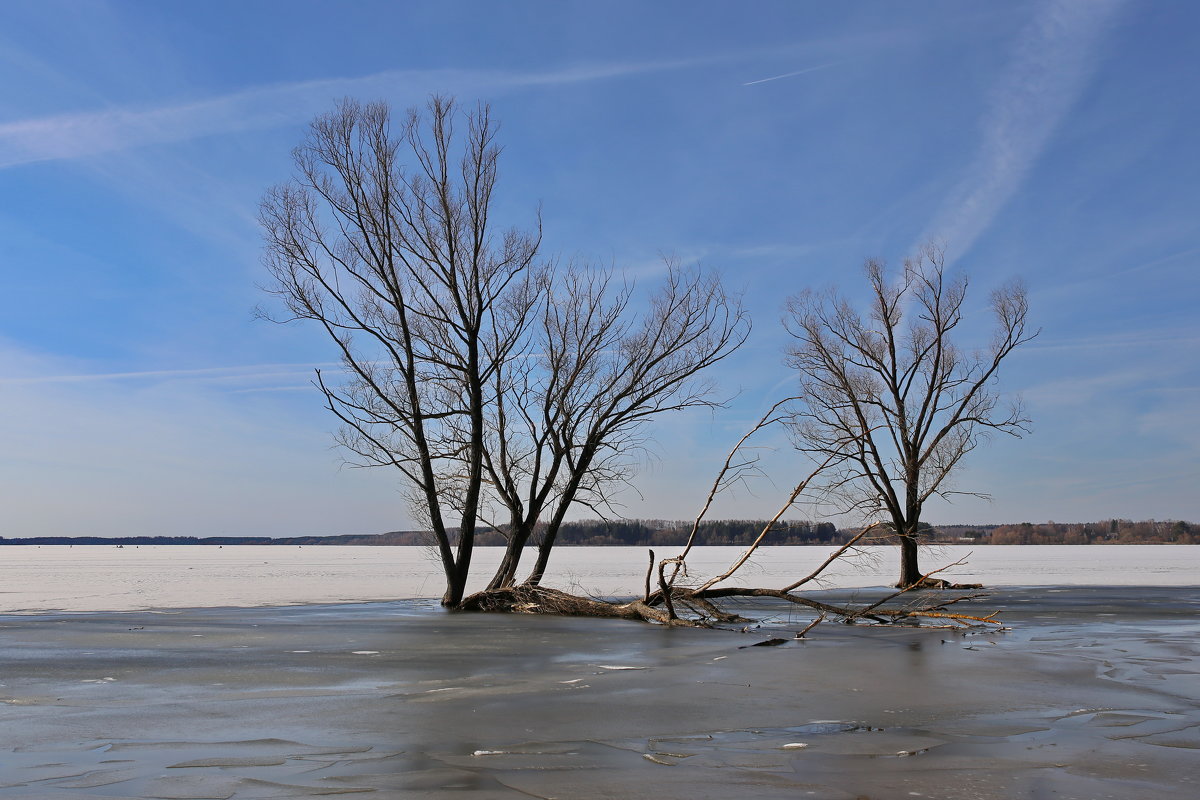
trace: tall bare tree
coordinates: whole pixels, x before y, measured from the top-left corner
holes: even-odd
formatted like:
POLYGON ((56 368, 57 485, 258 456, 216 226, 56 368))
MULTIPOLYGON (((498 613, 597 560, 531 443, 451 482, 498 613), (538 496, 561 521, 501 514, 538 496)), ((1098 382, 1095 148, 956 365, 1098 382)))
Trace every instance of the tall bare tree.
POLYGON ((968 284, 965 277, 948 278, 942 248, 926 246, 893 282, 881 262, 868 260, 864 268, 870 288, 870 304, 864 316, 834 290, 823 294, 807 291, 789 301, 784 325, 795 340, 788 351, 788 363, 800 373, 800 399, 790 426, 797 447, 828 466, 821 479, 828 497, 841 504, 843 510, 884 517, 898 541, 901 556, 899 586, 908 587, 923 580, 918 563, 918 537, 923 509, 931 497, 981 493, 953 491, 949 480, 957 465, 991 432, 1019 436, 1029 428, 1019 399, 1002 408, 995 381, 1001 363, 1017 348, 1038 335, 1027 327, 1028 298, 1018 282, 992 292, 990 301, 996 324, 989 347, 968 354, 953 342, 962 321, 968 284))
POLYGON ((347 101, 313 122, 307 140, 294 151, 295 177, 267 194, 260 210, 267 243, 265 261, 275 280, 272 288, 293 318, 314 321, 335 341, 349 379, 335 386, 317 374, 328 407, 344 424, 339 440, 361 466, 393 466, 403 475, 415 513, 425 520, 433 536, 446 577, 445 605, 460 603, 470 568, 484 477, 490 383, 522 339, 533 301, 541 221, 532 230, 497 230, 492 217, 499 151, 495 141, 496 127, 486 104, 466 112, 449 99, 434 96, 423 111, 413 110, 395 127, 388 106, 347 101), (462 494, 449 509, 445 492, 450 485, 462 494))
POLYGON ((445 605, 460 605, 471 567, 476 528, 493 524, 508 535, 508 547, 491 587, 512 586, 524 547, 537 532, 538 556, 527 582, 537 585, 545 571, 559 528, 573 504, 606 505, 613 485, 628 478, 647 421, 659 413, 713 403, 700 373, 741 346, 750 328, 746 313, 713 276, 672 266, 641 316, 630 313, 632 288, 613 289, 609 272, 580 267, 559 271, 537 261, 541 229, 495 231, 491 216, 499 150, 494 141, 496 128, 486 105, 465 113, 451 100, 434 96, 423 112, 411 111, 395 132, 388 107, 347 101, 314 122, 306 142, 295 151, 296 177, 266 194, 261 210, 274 292, 290 313, 279 321, 310 320, 324 329, 339 348, 347 379, 336 383, 316 375, 327 406, 343 423, 338 439, 355 465, 399 469, 414 511, 429 527, 446 575, 445 605))
POLYGON ((711 384, 700 374, 735 351, 749 334, 749 320, 739 301, 728 295, 716 277, 667 262, 667 274, 640 315, 631 312, 631 287, 612 288, 610 272, 574 267, 553 278, 523 359, 512 359, 494 373, 492 423, 484 459, 494 495, 507 517, 508 546, 489 588, 497 589, 513 585, 524 546, 533 538, 538 544, 537 560, 526 582, 537 585, 544 575, 561 526, 569 510, 577 503, 602 512, 616 484, 629 479, 644 438, 646 423, 659 414, 713 404, 711 384))

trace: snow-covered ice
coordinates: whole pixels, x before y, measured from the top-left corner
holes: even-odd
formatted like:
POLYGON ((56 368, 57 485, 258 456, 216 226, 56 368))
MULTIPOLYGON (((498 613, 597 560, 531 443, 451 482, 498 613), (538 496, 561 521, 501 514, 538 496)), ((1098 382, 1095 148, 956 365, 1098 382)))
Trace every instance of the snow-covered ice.
MULTIPOLYGON (((419 547, 261 546, 28 546, 0 546, 0 612, 65 610, 76 611, 330 603, 439 597, 442 590, 442 571, 431 550, 419 547)), ((924 552, 922 566, 926 570, 966 558, 966 562, 939 574, 957 582, 979 582, 991 587, 1099 585, 1200 586, 1200 546, 1170 545, 1078 546, 943 546, 924 552)), ((643 586, 648 553, 641 547, 563 547, 554 553, 550 584, 594 595, 614 596, 638 594, 643 586)), ((770 547, 761 549, 731 583, 779 587, 809 573, 830 553, 826 547, 770 547)), ((825 587, 885 586, 896 578, 896 553, 892 547, 872 547, 828 572, 825 587)), ((692 577, 701 579, 722 572, 743 550, 738 547, 707 547, 694 550, 689 559, 692 577)), ((500 548, 476 549, 476 581, 469 589, 480 589, 501 556, 500 548)), ((659 548, 657 558, 675 556, 677 548, 659 548)))

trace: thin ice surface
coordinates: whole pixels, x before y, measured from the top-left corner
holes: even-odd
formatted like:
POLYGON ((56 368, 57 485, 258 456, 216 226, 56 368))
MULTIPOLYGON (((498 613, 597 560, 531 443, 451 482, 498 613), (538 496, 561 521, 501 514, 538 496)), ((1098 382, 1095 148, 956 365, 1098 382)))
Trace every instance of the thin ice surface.
POLYGON ((744 609, 769 621, 750 632, 674 630, 623 621, 447 613, 428 603, 412 603, 0 617, 0 799, 129 797, 204 798, 320 797, 373 792, 376 797, 541 798, 926 797, 1192 798, 1200 787, 1200 683, 1197 679, 1197 597, 1188 589, 1012 589, 985 601, 1015 627, 1009 634, 826 626, 810 639, 772 648, 738 648, 764 635, 784 635, 808 621, 779 606, 744 609))

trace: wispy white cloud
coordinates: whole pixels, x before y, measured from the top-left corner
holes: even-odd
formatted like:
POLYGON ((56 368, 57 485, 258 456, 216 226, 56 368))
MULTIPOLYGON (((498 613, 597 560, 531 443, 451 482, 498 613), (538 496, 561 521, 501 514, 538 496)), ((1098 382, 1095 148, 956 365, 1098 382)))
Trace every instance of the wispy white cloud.
POLYGON ((0 377, 0 385, 25 385, 108 382, 138 380, 147 381, 156 381, 176 379, 199 379, 209 381, 247 381, 295 375, 309 375, 314 368, 337 368, 339 364, 331 362, 316 364, 270 364, 204 368, 100 373, 56 374, 21 377, 0 377))
POLYGON ((328 106, 330 99, 350 95, 387 97, 413 103, 431 91, 496 91, 543 86, 561 86, 699 66, 720 59, 681 59, 659 61, 588 64, 538 72, 462 70, 392 70, 361 77, 325 79, 259 86, 224 95, 153 107, 131 108, 119 107, 0 123, 0 169, 42 161, 80 158, 112 151, 297 123, 328 106))
POLYGON ((310 385, 287 385, 285 386, 273 386, 246 388, 233 390, 230 394, 248 394, 271 393, 296 392, 312 392, 314 388, 310 385))
POLYGON ((1057 378, 1026 388, 1023 392, 1024 399, 1037 408, 1044 409, 1050 406, 1058 406, 1086 408, 1092 407, 1101 399, 1127 398, 1132 394, 1144 391, 1163 377, 1160 369, 1153 367, 1132 367, 1116 370, 1057 378))
POLYGON ((741 85, 745 86, 750 86, 788 78, 826 69, 836 65, 842 62, 831 62, 770 77, 746 82, 741 85))
POLYGON ((1190 247, 1176 252, 1169 255, 1138 263, 1115 272, 1110 277, 1127 277, 1135 274, 1152 271, 1165 266, 1177 266, 1180 261, 1191 259, 1191 266, 1195 267, 1196 257, 1200 255, 1200 247, 1190 247))
POLYGON ((1194 276, 1200 263, 1200 247, 1189 247, 1170 254, 1130 265, 1118 254, 1112 259, 1115 269, 1091 269, 1080 279, 1060 283, 1039 290, 1039 299, 1054 300, 1065 298, 1076 301, 1083 296, 1082 292, 1099 290, 1105 294, 1113 286, 1123 281, 1130 283, 1173 275, 1182 278, 1194 276))
POLYGON ((295 90, 283 87, 277 91, 255 90, 183 104, 137 109, 117 108, 15 121, 0 125, 0 169, 42 161, 78 158, 116 150, 260 127, 270 124, 277 115, 269 103, 256 104, 255 99, 276 101, 295 90))
POLYGON ((1200 471, 1200 459, 1196 455, 1200 450, 1200 428, 1194 424, 1200 409, 1200 400, 1193 387, 1191 392, 1173 392, 1159 393, 1154 407, 1140 413, 1136 421, 1138 433, 1144 436, 1154 437, 1164 442, 1169 442, 1186 456, 1190 462, 1193 474, 1200 471))
POLYGON ((782 259, 793 259, 806 257, 818 253, 836 243, 838 243, 834 240, 805 243, 766 243, 732 248, 728 251, 731 256, 742 258, 782 259))
POLYGON ((971 166, 947 199, 921 240, 939 239, 947 242, 952 253, 960 254, 968 250, 1015 193, 1088 82, 1099 58, 1099 43, 1124 0, 1056 0, 1037 7, 1036 15, 1018 40, 1013 57, 994 89, 984 118, 980 150, 971 166))
POLYGON ((1200 334, 1188 326, 1178 327, 1162 327, 1134 330, 1125 330, 1079 337, 1040 338, 1024 347, 1023 352, 1032 355, 1051 355, 1057 358, 1066 353, 1096 352, 1101 354, 1130 349, 1173 353, 1194 352, 1200 345, 1200 334))
POLYGON ((4 457, 0 462, 0 531, 7 535, 59 535, 73 531, 107 535, 130 534, 202 535, 255 532, 269 535, 392 530, 409 525, 395 498, 395 476, 388 471, 342 471, 327 431, 336 424, 324 414, 315 391, 306 384, 311 365, 277 364, 131 372, 86 372, 86 365, 30 351, 0 340, 0 375, 43 375, 42 381, 7 381, 0 385, 4 408, 0 428, 4 457), (311 393, 243 394, 236 389, 281 385, 280 372, 288 372, 311 393))

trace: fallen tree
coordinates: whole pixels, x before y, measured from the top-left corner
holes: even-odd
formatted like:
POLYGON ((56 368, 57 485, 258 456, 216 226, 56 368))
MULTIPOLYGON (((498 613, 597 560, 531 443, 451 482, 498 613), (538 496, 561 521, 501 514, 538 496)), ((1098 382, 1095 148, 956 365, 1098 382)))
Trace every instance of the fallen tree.
MULTIPOLYGON (((825 569, 876 528, 876 523, 859 532, 850 543, 835 551, 820 568, 799 581, 779 588, 717 585, 704 584, 698 587, 668 584, 664 576, 668 566, 679 562, 677 557, 654 562, 652 550, 647 584, 657 571, 658 587, 639 597, 627 600, 608 600, 581 596, 550 587, 528 583, 479 592, 465 598, 458 606, 460 610, 563 615, 638 620, 672 626, 699 627, 721 627, 754 621, 721 607, 721 601, 742 598, 770 598, 812 611, 817 617, 797 638, 827 619, 848 623, 924 625, 930 620, 943 627, 1000 626, 995 614, 983 616, 947 610, 961 602, 983 598, 986 594, 972 591, 949 596, 924 593, 915 585, 899 589, 878 600, 849 603, 833 603, 809 596, 799 591, 802 586, 818 579, 825 569)), ((942 588, 970 590, 975 586, 946 583, 942 588)), ((937 570, 923 577, 929 580, 937 570)))
POLYGON ((680 580, 688 577, 687 559, 693 548, 695 535, 718 493, 740 479, 756 459, 742 457, 745 445, 752 435, 784 418, 777 413, 787 400, 778 403, 731 449, 693 525, 689 541, 678 556, 657 560, 651 549, 643 596, 621 601, 585 597, 532 583, 489 589, 466 597, 458 607, 464 610, 602 617, 639 620, 671 626, 704 627, 728 626, 753 621, 722 607, 722 601, 750 598, 768 598, 813 612, 816 618, 795 636, 799 638, 828 618, 849 624, 903 625, 935 625, 941 627, 1000 627, 995 613, 984 616, 948 610, 956 604, 985 597, 977 584, 954 584, 934 576, 963 562, 955 562, 923 575, 917 580, 878 599, 849 602, 831 602, 805 594, 813 586, 820 586, 824 575, 835 563, 858 552, 861 543, 873 540, 887 526, 881 522, 869 523, 807 575, 778 588, 726 585, 769 538, 782 516, 792 509, 830 462, 821 464, 793 488, 786 501, 757 537, 725 571, 689 585, 680 580), (921 591, 930 588, 962 590, 949 596, 921 591))

